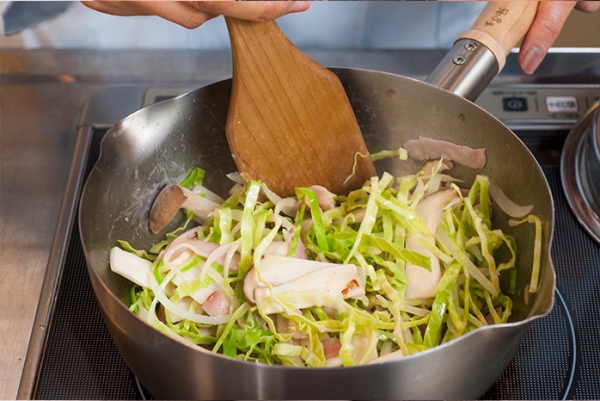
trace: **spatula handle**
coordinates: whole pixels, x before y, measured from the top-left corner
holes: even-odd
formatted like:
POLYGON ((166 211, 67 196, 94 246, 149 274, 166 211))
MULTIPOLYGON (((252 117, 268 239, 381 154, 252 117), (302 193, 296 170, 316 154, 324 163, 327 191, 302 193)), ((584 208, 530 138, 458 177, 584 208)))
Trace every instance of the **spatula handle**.
POLYGON ((460 35, 457 40, 466 39, 476 40, 492 51, 499 63, 499 70, 503 68, 507 56, 510 52, 523 38, 529 29, 537 12, 538 5, 538 1, 513 1, 509 2, 497 1, 490 1, 471 28, 460 35))
POLYGON ((281 30, 275 21, 270 21, 258 23, 229 17, 225 17, 231 43, 234 68, 243 60, 243 68, 246 69, 260 68, 261 64, 267 62, 271 63, 281 57, 289 57, 289 55, 281 54, 278 50, 285 49, 293 49, 294 45, 289 40, 281 30))

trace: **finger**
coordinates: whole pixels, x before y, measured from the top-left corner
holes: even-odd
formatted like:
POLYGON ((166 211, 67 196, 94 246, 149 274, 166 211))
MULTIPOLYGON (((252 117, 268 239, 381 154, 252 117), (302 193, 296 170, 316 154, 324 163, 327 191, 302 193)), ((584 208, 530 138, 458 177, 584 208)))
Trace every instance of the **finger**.
POLYGON ((249 1, 245 2, 229 1, 193 1, 192 3, 195 8, 211 15, 223 15, 231 17, 261 22, 273 20, 287 14, 305 11, 310 7, 310 1, 249 1))
POLYGON ((575 8, 580 11, 587 12, 592 12, 597 11, 600 7, 600 1, 578 1, 576 6, 575 8))
POLYGON ((86 6, 100 12, 113 15, 126 16, 144 16, 155 15, 189 29, 197 28, 205 22, 215 16, 207 13, 193 6, 192 2, 168 1, 81 1, 86 6))
POLYGON ((210 14, 194 6, 193 2, 185 1, 149 1, 147 3, 148 7, 152 9, 153 13, 167 20, 175 23, 189 29, 193 29, 199 27, 205 22, 215 17, 217 15, 210 14))
POLYGON ((82 1, 82 4, 89 8, 106 14, 126 16, 143 15, 151 15, 146 8, 143 2, 115 1, 109 1, 96 0, 92 1, 82 1))
POLYGON ((568 16, 577 3, 574 1, 541 1, 535 18, 528 32, 522 42, 518 58, 519 64, 521 68, 525 73, 530 74, 536 70, 546 55, 548 50, 556 40, 568 16))

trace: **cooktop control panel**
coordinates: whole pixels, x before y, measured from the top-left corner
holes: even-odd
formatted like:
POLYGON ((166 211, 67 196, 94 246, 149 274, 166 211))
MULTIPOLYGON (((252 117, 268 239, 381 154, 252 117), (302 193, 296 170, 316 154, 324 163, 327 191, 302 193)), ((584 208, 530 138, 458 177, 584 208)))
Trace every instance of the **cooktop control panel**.
POLYGON ((592 104, 600 98, 600 85, 544 85, 536 84, 535 86, 519 85, 490 86, 477 98, 476 103, 504 122, 519 121, 525 124, 542 124, 550 122, 554 125, 561 122, 571 125, 575 122, 590 108, 592 104))
MULTIPOLYGON (((561 123, 567 126, 572 126, 591 106, 594 102, 600 99, 600 84, 566 84, 550 85, 536 84, 532 85, 522 84, 510 84, 496 85, 492 84, 482 92, 476 101, 477 104, 511 127, 520 126, 533 126, 542 127, 551 123, 555 130, 561 123)), ((142 107, 192 91, 198 87, 153 87, 145 91, 143 98, 142 107)))

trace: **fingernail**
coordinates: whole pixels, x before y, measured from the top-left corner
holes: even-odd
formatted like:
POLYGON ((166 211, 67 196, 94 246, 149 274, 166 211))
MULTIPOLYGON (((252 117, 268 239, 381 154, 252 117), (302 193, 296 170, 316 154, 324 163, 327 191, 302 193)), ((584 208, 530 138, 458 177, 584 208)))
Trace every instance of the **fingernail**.
POLYGON ((310 5, 310 1, 293 1, 293 3, 288 10, 288 13, 302 12, 308 9, 310 5))
POLYGON ((539 66, 544 58, 544 54, 540 48, 536 47, 530 47, 526 52, 523 58, 521 65, 523 71, 528 74, 532 74, 539 66))

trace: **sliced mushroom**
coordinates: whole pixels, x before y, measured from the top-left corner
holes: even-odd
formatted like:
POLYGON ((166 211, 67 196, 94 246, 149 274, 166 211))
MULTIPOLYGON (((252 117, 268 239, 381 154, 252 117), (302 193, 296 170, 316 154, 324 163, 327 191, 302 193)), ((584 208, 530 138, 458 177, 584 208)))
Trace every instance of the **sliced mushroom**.
MULTIPOLYGON (((437 159, 429 160, 422 166, 421 170, 424 174, 429 175, 433 174, 434 170, 437 168, 440 163, 440 158, 437 159)), ((444 159, 441 161, 441 165, 437 172, 440 173, 444 171, 448 171, 454 168, 454 164, 449 160, 444 159)))
MULTIPOLYGON (((423 244, 419 240, 415 235, 408 235, 406 239, 406 248, 430 257, 431 263, 431 271, 419 266, 407 263, 405 267, 405 272, 408 284, 406 288, 405 297, 408 300, 432 298, 435 294, 435 289, 441 278, 441 272, 438 258, 423 244)), ((444 209, 450 202, 458 196, 454 190, 442 190, 423 198, 417 205, 415 210, 417 214, 432 233, 435 233, 438 226, 440 224, 444 209)), ((435 242, 435 238, 431 237, 426 239, 431 242, 435 242)))
MULTIPOLYGON (((283 234, 285 241, 273 241, 264 251, 263 255, 271 255, 288 256, 290 251, 293 238, 293 234, 286 230, 283 230, 283 234)), ((295 251, 292 257, 302 259, 308 259, 307 253, 303 243, 301 239, 298 240, 295 251)))
MULTIPOLYGON (((357 266, 350 264, 345 265, 298 259, 273 255, 268 255, 260 262, 260 273, 261 281, 255 266, 249 271, 244 280, 244 293, 248 300, 256 303, 259 308, 268 314, 282 312, 282 307, 276 302, 269 302, 270 297, 293 292, 297 294, 312 292, 323 293, 344 298, 362 298, 365 294, 365 275, 357 266), (271 284, 271 289, 266 283, 271 284)), ((318 300, 311 297, 301 296, 294 304, 295 308, 301 309, 318 305, 318 300)))
MULTIPOLYGON (((444 159, 436 159, 425 162, 421 169, 421 170, 425 175, 430 177, 429 180, 428 188, 425 193, 429 195, 439 191, 442 185, 442 177, 438 174, 434 176, 433 175, 437 168, 437 173, 442 173, 442 172, 450 170, 454 168, 454 164, 452 161, 444 159)), ((425 180, 424 178, 421 180, 425 180)))
POLYGON ((169 184, 164 187, 158 195, 154 202, 150 212, 149 221, 149 227, 154 234, 158 233, 170 223, 180 209, 193 210, 196 219, 200 222, 205 221, 210 213, 216 208, 221 205, 193 192, 188 189, 176 184, 169 184))
POLYGON ((257 268, 253 267, 246 273, 243 283, 243 291, 246 298, 250 303, 255 303, 254 292, 256 288, 264 288, 269 287, 264 283, 267 282, 274 286, 280 285, 311 273, 319 269, 325 268, 330 264, 278 255, 272 254, 266 254, 260 262, 260 279, 257 268))
POLYGON ((109 264, 112 271, 145 288, 151 288, 152 273, 151 273, 153 265, 150 261, 142 258, 132 253, 126 251, 118 247, 114 247, 110 249, 109 264))
POLYGON ((417 139, 411 139, 406 141, 403 145, 411 158, 422 161, 442 158, 459 163, 468 167, 480 169, 486 165, 487 161, 485 148, 472 148, 464 145, 460 145, 452 142, 424 137, 420 137, 417 139))

